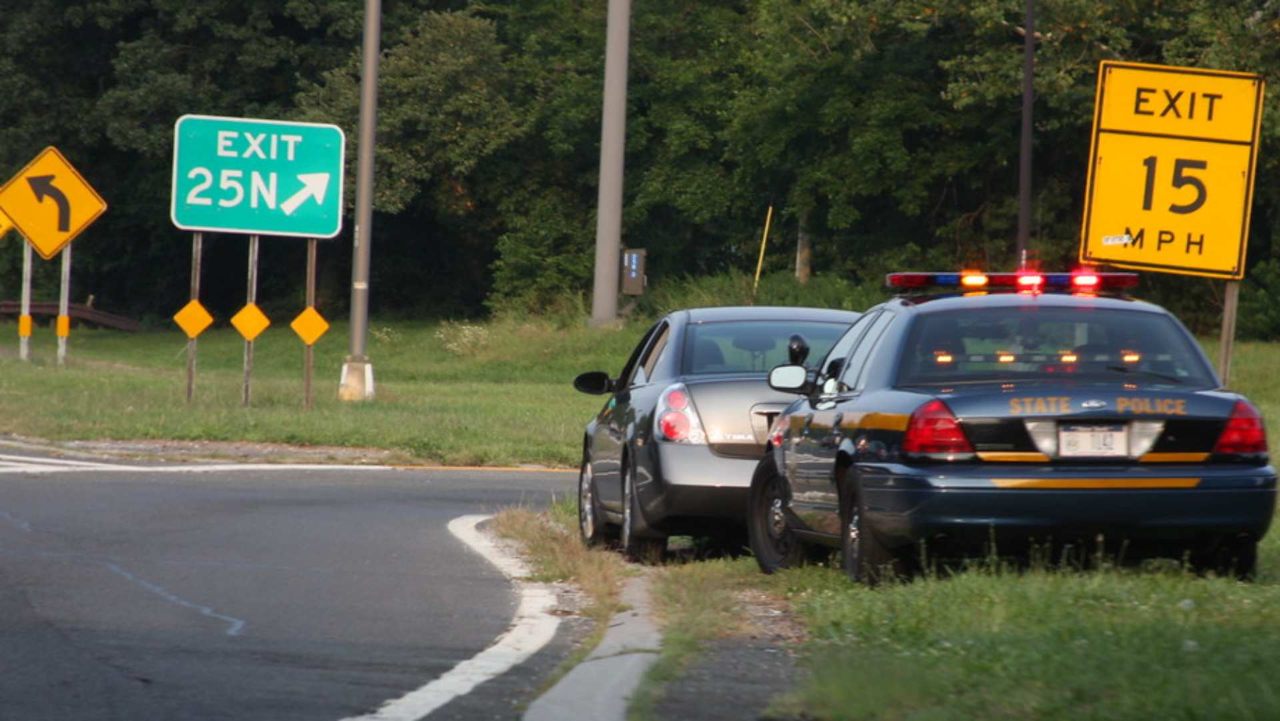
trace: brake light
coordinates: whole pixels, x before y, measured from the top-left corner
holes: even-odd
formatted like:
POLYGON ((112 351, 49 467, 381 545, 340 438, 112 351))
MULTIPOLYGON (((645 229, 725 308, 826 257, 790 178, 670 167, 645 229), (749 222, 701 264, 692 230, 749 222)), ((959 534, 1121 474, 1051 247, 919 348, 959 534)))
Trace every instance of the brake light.
POLYGON ((771 426, 768 437, 768 441, 771 446, 775 448, 780 447, 785 439, 785 432, 790 423, 790 419, 788 415, 784 413, 779 415, 771 426))
POLYGON ((903 439, 902 450, 909 454, 946 455, 953 460, 957 455, 972 454, 973 449, 952 411, 942 400, 934 399, 917 408, 911 416, 903 439))
POLYGON ((1236 403, 1228 420, 1212 451, 1219 454, 1250 455, 1268 453, 1268 448, 1263 420, 1257 409, 1247 401, 1241 400, 1236 403))
POLYGON ((691 396, 684 384, 674 384, 666 389, 659 398, 655 412, 655 429, 660 440, 678 443, 702 445, 706 443, 706 437, 691 396))

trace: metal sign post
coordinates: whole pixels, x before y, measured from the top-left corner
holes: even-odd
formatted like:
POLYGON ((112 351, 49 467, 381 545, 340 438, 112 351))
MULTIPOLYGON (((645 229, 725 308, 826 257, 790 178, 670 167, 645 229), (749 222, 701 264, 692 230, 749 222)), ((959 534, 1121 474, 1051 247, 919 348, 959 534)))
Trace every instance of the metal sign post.
MULTIPOLYGON (((198 302, 200 288, 201 274, 203 233, 197 232, 193 233, 190 288, 190 301, 198 302)), ((192 403, 194 396, 195 379, 197 366, 198 339, 190 336, 187 346, 187 373, 186 400, 188 404, 192 403)))
MULTIPOLYGON (((252 307, 256 308, 256 297, 258 272, 259 236, 252 234, 249 238, 247 292, 247 301, 246 308, 252 307)), ((244 374, 242 400, 242 405, 248 407, 250 403, 250 388, 253 363, 254 340, 246 336, 244 355, 244 374)))
POLYGON ((33 251, 31 243, 23 242, 23 275, 21 295, 21 306, 19 320, 19 356, 22 361, 30 361, 30 339, 33 329, 33 324, 30 312, 32 277, 33 251))
POLYGON ((60 287, 59 312, 56 322, 57 350, 57 366, 65 366, 67 351, 67 341, 70 332, 69 303, 70 277, 72 247, 69 243, 62 251, 62 257, 60 287))
MULTIPOLYGON (((314 308, 316 291, 317 239, 309 238, 307 248, 306 289, 306 308, 314 308)), ((304 410, 312 410, 314 401, 313 388, 314 353, 314 344, 304 344, 304 410)))

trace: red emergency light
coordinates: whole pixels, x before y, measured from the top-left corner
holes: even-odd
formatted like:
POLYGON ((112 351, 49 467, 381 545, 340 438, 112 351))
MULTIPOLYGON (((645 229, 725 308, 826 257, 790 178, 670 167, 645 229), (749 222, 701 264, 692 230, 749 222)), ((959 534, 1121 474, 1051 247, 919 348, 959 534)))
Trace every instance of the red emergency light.
POLYGON ((886 276, 886 286, 899 289, 954 288, 967 290, 1003 288, 1026 292, 1041 292, 1049 290, 1085 293, 1133 288, 1138 285, 1139 275, 1129 272, 1104 272, 1084 271, 1049 273, 1027 272, 1008 272, 986 273, 968 270, 960 272, 913 272, 891 273, 886 276))

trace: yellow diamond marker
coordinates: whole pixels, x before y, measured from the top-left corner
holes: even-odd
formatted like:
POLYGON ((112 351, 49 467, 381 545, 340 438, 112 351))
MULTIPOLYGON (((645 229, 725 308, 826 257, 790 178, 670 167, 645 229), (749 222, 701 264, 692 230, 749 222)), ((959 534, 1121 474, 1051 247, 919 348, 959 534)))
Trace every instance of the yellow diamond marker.
POLYGON ((307 346, 313 346, 328 330, 330 325, 314 308, 309 306, 293 320, 290 326, 307 346))
POLYGON ((270 321, 260 309, 255 304, 249 303, 231 318, 232 324, 247 341, 251 342, 257 337, 270 325, 270 321))
POLYGON ((213 318, 198 300, 192 300, 172 317, 176 324, 188 335, 189 339, 195 339, 212 324, 213 318))

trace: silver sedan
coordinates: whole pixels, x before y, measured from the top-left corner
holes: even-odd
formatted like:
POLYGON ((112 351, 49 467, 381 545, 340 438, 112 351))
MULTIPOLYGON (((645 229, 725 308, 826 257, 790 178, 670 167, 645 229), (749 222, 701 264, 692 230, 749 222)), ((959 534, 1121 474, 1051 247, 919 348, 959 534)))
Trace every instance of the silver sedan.
POLYGON ((643 336, 617 377, 599 370, 578 375, 573 384, 578 391, 609 396, 604 406, 585 428, 579 484, 579 522, 582 539, 589 545, 616 538, 624 554, 634 558, 651 558, 662 553, 669 535, 687 535, 727 540, 743 535, 747 493, 755 466, 763 456, 771 423, 793 397, 768 388, 767 374, 775 365, 819 360, 860 314, 830 309, 767 307, 721 307, 678 310, 657 321, 643 336))

